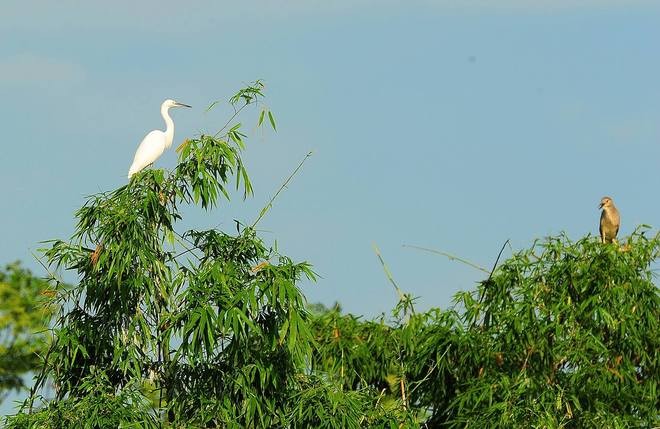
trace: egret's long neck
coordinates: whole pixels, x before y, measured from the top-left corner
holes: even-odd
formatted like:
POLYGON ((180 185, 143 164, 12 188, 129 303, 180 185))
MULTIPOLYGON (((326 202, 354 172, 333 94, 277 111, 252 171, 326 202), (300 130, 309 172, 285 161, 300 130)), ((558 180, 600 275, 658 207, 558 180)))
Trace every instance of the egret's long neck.
POLYGON ((162 105, 161 110, 161 114, 166 124, 165 137, 166 135, 166 147, 168 148, 172 145, 174 133, 174 124, 172 119, 169 115, 168 111, 168 107, 162 105))

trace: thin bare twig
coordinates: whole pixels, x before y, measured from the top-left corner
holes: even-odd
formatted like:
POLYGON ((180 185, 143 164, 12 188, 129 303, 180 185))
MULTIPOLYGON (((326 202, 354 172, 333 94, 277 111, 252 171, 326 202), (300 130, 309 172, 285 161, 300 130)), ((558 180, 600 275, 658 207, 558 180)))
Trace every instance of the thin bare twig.
POLYGON ((507 245, 508 243, 510 247, 510 241, 508 238, 502 246, 499 252, 495 262, 489 276, 489 280, 492 276, 492 275, 496 268, 503 251, 507 245))
POLYGON ((528 363, 528 361, 531 355, 534 351, 534 347, 530 347, 527 353, 524 361, 519 374, 521 374, 526 370, 528 363))
POLYGON ((377 408, 381 399, 384 395, 387 388, 383 388, 381 391, 379 396, 376 402, 375 407, 376 408, 377 408))
POLYGON ((401 399, 402 397, 403 409, 406 410, 407 410, 407 400, 405 386, 404 378, 402 376, 400 379, 401 399))
POLYGON ((240 113, 243 109, 253 103, 247 103, 237 109, 234 106, 234 113, 227 121, 220 130, 215 133, 214 138, 217 138, 240 113))
POLYGON ((416 382, 414 387, 413 388, 409 390, 409 396, 412 395, 417 388, 424 383, 429 379, 433 371, 437 368, 438 364, 438 361, 443 359, 446 355, 451 347, 451 345, 450 344, 447 348, 439 358, 433 364, 429 369, 426 374, 424 378, 416 382))
POLYGON ((387 278, 394 287, 398 295, 400 300, 403 300, 405 297, 403 293, 395 281, 392 275, 381 254, 379 249, 376 244, 372 244, 373 248, 383 268, 387 278))
POLYGON ((281 192, 288 184, 301 168, 308 158, 312 155, 313 151, 307 152, 307 154, 295 169, 288 177, 280 187, 275 194, 269 201, 262 209, 259 215, 250 228, 254 229, 257 224, 265 215, 270 209, 274 201, 278 196, 281 192))
MULTIPOLYGON (((173 256, 170 260, 174 260, 188 253, 191 253, 195 251, 195 250, 199 250, 199 248, 195 246, 193 242, 175 231, 172 231, 181 239, 177 241, 187 250, 182 251, 179 253, 173 256), (187 242, 192 246, 194 247, 190 248, 183 244, 183 240, 187 242)), ((193 254, 196 258, 200 259, 198 256, 193 253, 193 254)))
POLYGON ((50 277, 50 279, 54 280, 55 281, 59 284, 63 284, 65 283, 62 279, 58 277, 53 273, 50 270, 43 262, 40 257, 39 257, 33 252, 31 252, 32 255, 37 261, 44 269, 50 277))
POLYGON ((465 264, 488 274, 492 273, 484 268, 478 265, 467 260, 446 252, 419 246, 403 244, 402 246, 441 255, 446 257, 451 260, 455 260, 465 264))
POLYGON ((496 268, 503 251, 507 245, 508 244, 510 248, 510 241, 508 238, 502 246, 499 252, 495 262, 487 280, 484 282, 484 286, 483 293, 481 293, 478 303, 480 305, 482 302, 485 296, 486 288, 488 285, 496 268))

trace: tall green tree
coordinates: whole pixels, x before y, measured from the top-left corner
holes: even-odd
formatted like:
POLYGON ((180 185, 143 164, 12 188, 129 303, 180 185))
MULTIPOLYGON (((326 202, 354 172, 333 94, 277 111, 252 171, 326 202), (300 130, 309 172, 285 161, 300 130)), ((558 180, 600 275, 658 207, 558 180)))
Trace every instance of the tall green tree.
MULTIPOLYGON (((181 205, 198 205, 207 211, 221 204, 221 198, 229 200, 232 185, 247 198, 253 191, 240 155, 245 139, 240 123, 232 122, 247 106, 256 106, 262 98, 263 83, 258 82, 238 92, 230 101, 235 113, 220 132, 185 141, 179 148, 179 163, 173 172, 147 169, 117 190, 92 196, 77 213, 77 227, 71 241, 54 240, 45 254, 51 266, 76 271, 80 282, 72 289, 57 289, 61 310, 44 371, 37 380, 37 389, 49 378, 55 386, 55 399, 38 408, 32 396, 22 414, 9 421, 9 426, 70 427, 114 427, 138 424, 142 427, 158 427, 163 421, 177 427, 237 427, 272 426, 286 418, 285 403, 296 381, 295 376, 309 352, 311 340, 303 298, 295 283, 302 277, 315 278, 307 262, 298 263, 266 246, 256 235, 254 227, 238 224, 235 234, 214 230, 175 231, 181 205)), ((258 125, 275 123, 272 113, 264 107, 258 114, 258 125)))
MULTIPOLYGON (((307 262, 295 262, 265 244, 256 233, 256 225, 270 207, 272 200, 251 224, 236 223, 236 230, 229 232, 215 229, 176 231, 184 204, 210 210, 229 200, 233 187, 247 198, 253 191, 240 155, 246 138, 236 120, 246 107, 261 105, 263 85, 257 82, 239 91, 229 102, 235 112, 218 133, 187 140, 178 148, 180 162, 172 172, 150 169, 135 175, 125 187, 90 197, 77 214, 76 232, 70 240, 54 240, 44 253, 52 267, 75 271, 80 280, 71 288, 57 287, 56 301, 61 307, 54 329, 54 339, 32 392, 20 413, 5 420, 8 428, 223 427, 339 428, 368 426, 399 427, 400 415, 380 403, 374 390, 345 391, 339 383, 310 371, 310 357, 314 344, 304 298, 296 284, 302 278, 316 278, 307 262), (55 398, 45 400, 40 393, 48 379, 54 387, 55 398)), ((258 126, 269 124, 275 130, 273 113, 262 107, 255 116, 258 126)))

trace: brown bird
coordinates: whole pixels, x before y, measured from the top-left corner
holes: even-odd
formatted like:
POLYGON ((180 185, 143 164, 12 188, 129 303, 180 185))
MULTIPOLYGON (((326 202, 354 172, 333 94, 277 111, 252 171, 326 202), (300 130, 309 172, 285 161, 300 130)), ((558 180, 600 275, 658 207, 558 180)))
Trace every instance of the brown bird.
POLYGON ((620 217, 619 212, 610 197, 606 196, 601 199, 599 207, 602 211, 601 213, 599 230, 602 243, 615 243, 617 242, 616 238, 620 224, 620 217))

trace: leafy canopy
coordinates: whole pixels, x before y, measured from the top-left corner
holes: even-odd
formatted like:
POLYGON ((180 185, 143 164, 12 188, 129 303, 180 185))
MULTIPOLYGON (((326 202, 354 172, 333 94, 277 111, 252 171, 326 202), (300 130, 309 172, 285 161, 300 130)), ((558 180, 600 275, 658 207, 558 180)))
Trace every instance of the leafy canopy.
MULTIPOLYGON (((57 284, 53 305, 59 308, 51 344, 33 391, 20 413, 5 420, 9 428, 221 427, 226 428, 390 428, 415 427, 564 428, 639 427, 658 426, 658 386, 660 338, 659 296, 651 267, 660 253, 660 237, 648 237, 645 228, 635 232, 622 246, 601 244, 591 236, 574 242, 563 236, 545 239, 503 261, 475 290, 458 294, 454 308, 416 313, 413 299, 396 286, 400 301, 390 316, 367 320, 315 305, 310 312, 297 285, 301 278, 316 278, 308 263, 294 261, 265 244, 254 229, 273 201, 247 226, 237 222, 235 230, 177 230, 184 205, 210 210, 229 200, 235 189, 246 198, 253 192, 241 155, 247 137, 234 120, 249 106, 261 106, 263 84, 256 82, 229 99, 235 112, 218 133, 187 140, 178 148, 179 162, 174 171, 144 170, 119 189, 90 197, 76 214, 77 228, 71 240, 53 240, 45 254, 51 266, 76 271, 79 281, 73 288, 57 284), (54 398, 42 398, 49 383, 54 387, 54 398)), ((256 115, 256 124, 276 126, 272 113, 263 107, 256 115)))
POLYGON ((660 253, 660 236, 647 237, 645 229, 639 229, 621 246, 601 244, 591 236, 574 242, 563 236, 538 241, 528 250, 518 252, 502 264, 474 291, 458 293, 455 308, 443 311, 435 309, 425 313, 412 313, 405 294, 390 320, 363 321, 336 308, 322 312, 313 322, 313 329, 319 345, 312 356, 313 371, 326 373, 346 389, 355 390, 370 388, 383 392, 383 401, 396 401, 410 412, 417 426, 435 427, 542 428, 656 427, 659 423, 660 325, 660 294, 653 281, 652 265, 660 253))

